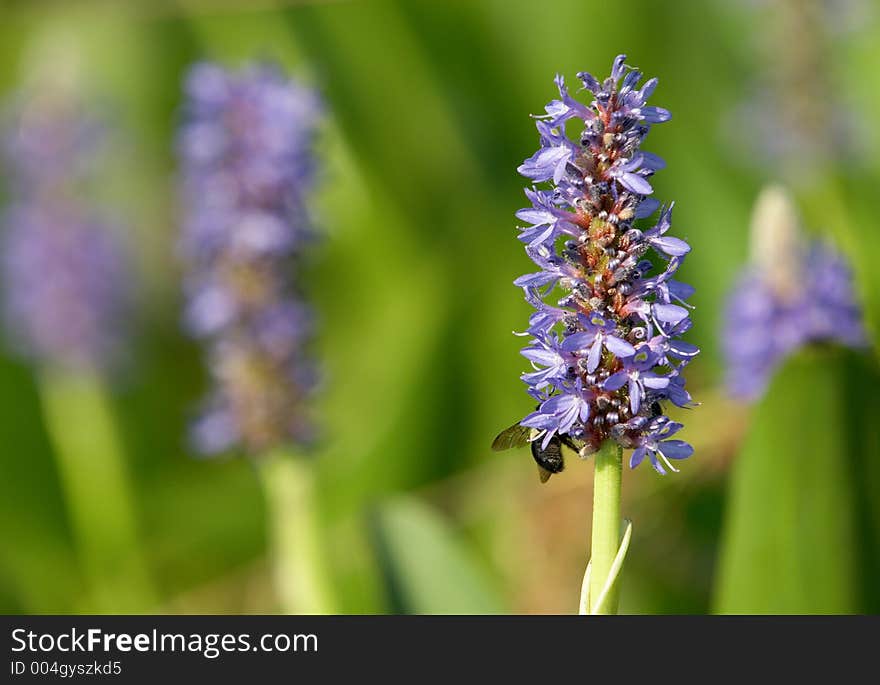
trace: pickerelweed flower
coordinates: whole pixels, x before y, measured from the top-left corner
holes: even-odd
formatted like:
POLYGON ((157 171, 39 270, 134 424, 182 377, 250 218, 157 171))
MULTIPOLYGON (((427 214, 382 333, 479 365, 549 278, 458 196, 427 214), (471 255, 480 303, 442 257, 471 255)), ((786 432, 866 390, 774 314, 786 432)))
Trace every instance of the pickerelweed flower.
POLYGON ((189 332, 207 343, 210 368, 215 387, 193 429, 194 442, 202 453, 217 453, 239 445, 256 455, 291 441, 307 441, 311 431, 306 409, 317 373, 307 351, 313 315, 302 297, 296 276, 304 247, 314 238, 306 204, 313 186, 315 161, 311 150, 321 109, 317 95, 270 66, 252 66, 236 73, 210 63, 201 63, 190 69, 185 86, 187 100, 179 144, 183 181, 184 221, 182 252, 188 268, 185 285, 187 303, 185 317, 189 332))
POLYGON ((639 148, 652 125, 670 120, 669 111, 646 103, 658 83, 654 77, 639 85, 643 74, 625 64, 625 55, 615 58, 610 76, 601 82, 586 72, 577 76, 594 97, 589 107, 571 97, 562 76, 555 77, 560 97, 547 105, 546 114, 535 118, 542 147, 519 167, 520 174, 543 186, 525 189, 531 206, 516 213, 525 224, 519 236, 539 270, 514 281, 523 288, 526 299, 534 308, 526 334, 532 338, 522 352, 534 370, 521 376, 539 407, 520 423, 535 430, 533 435, 545 447, 555 435, 567 435, 583 443, 582 455, 593 453, 608 439, 633 450, 631 468, 647 456, 657 471, 676 470, 669 460, 689 457, 693 450, 686 442, 670 438, 681 426, 663 415, 664 400, 685 408, 692 404, 681 372, 699 349, 679 339, 692 326, 686 301, 694 289, 673 278, 690 248, 686 242, 670 235, 672 204, 662 206, 652 196, 651 176, 665 165, 661 158, 639 148), (583 124, 575 139, 569 138, 570 119, 583 124), (639 229, 635 222, 656 216, 656 220, 639 229), (647 256, 650 249, 658 256, 659 269, 647 256))
POLYGON ((2 139, 10 203, 3 213, 4 228, 2 258, 5 327, 12 344, 25 357, 41 363, 79 369, 103 369, 120 356, 130 298, 130 272, 120 236, 95 203, 89 200, 101 157, 99 152, 107 131, 102 122, 71 95, 47 89, 41 94, 23 98, 10 108, 10 125, 2 139))
POLYGON ((828 244, 818 241, 808 243, 803 240, 794 206, 788 195, 780 188, 772 187, 764 190, 756 204, 752 222, 752 263, 744 269, 729 296, 724 321, 723 341, 726 360, 726 382, 731 394, 746 400, 754 400, 762 394, 773 372, 787 356, 810 343, 833 342, 856 348, 864 346, 867 340, 862 321, 862 312, 855 295, 851 272, 845 258, 828 244))

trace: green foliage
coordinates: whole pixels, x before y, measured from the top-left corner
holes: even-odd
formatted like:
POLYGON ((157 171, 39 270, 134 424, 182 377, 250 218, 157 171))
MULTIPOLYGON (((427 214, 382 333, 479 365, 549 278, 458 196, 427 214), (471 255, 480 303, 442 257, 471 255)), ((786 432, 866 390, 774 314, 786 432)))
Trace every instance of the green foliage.
POLYGON ((876 447, 880 434, 875 418, 880 412, 880 399, 875 392, 880 376, 875 364, 852 352, 825 350, 806 352, 789 361, 775 377, 764 399, 755 407, 752 425, 733 466, 731 488, 718 572, 716 611, 723 613, 846 613, 876 610, 877 544, 878 508, 872 496, 880 485, 876 447))
POLYGON ((504 612, 504 605, 487 574, 473 561, 465 546, 442 516, 427 505, 414 498, 391 500, 379 508, 375 515, 373 529, 390 607, 395 613, 424 614, 483 614, 504 612))

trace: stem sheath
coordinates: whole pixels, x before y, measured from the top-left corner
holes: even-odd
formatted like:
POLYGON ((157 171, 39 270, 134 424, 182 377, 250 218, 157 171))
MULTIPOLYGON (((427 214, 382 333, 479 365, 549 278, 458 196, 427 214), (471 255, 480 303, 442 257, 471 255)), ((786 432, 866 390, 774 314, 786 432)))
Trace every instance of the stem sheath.
POLYGON ((591 613, 613 614, 617 612, 619 583, 615 581, 601 606, 596 606, 607 580, 620 544, 621 510, 622 449, 612 441, 607 440, 595 456, 594 494, 592 527, 591 574, 589 586, 591 613))
POLYGON ((335 611, 331 594, 328 572, 324 558, 315 486, 315 474, 311 464, 280 450, 266 456, 258 465, 266 500, 269 531, 270 556, 273 566, 273 576, 282 611, 288 614, 327 614, 335 611))
POLYGON ((46 429, 56 457, 56 462, 77 550, 91 592, 81 610, 98 613, 131 613, 149 611, 154 607, 155 595, 138 541, 135 510, 123 451, 106 393, 99 379, 93 374, 55 370, 45 370, 40 377, 40 394, 46 429))

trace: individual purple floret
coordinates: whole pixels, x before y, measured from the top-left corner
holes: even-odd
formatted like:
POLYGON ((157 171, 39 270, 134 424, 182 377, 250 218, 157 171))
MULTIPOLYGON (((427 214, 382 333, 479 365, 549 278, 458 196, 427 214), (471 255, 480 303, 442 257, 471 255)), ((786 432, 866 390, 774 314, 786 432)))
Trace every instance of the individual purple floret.
POLYGON ((285 78, 279 70, 268 66, 251 66, 236 73, 207 62, 192 67, 184 84, 187 100, 179 142, 185 215, 181 248, 187 265, 185 321, 189 332, 206 343, 214 389, 192 431, 197 449, 210 455, 242 445, 249 453, 260 454, 291 441, 306 442, 311 432, 306 409, 317 374, 306 348, 312 331, 312 314, 301 295, 296 278, 303 251, 313 237, 307 206, 314 179, 313 142, 320 115, 320 102, 313 91, 285 78))
POLYGON ((626 65, 624 54, 615 58, 610 77, 601 82, 586 72, 577 76, 595 98, 588 107, 571 97, 561 76, 555 78, 560 97, 547 105, 545 115, 536 118, 542 147, 519 167, 519 172, 536 183, 549 182, 549 187, 531 187, 525 191, 532 205, 516 214, 527 225, 519 229, 527 254, 541 270, 515 280, 536 312, 531 316, 527 333, 532 338, 523 353, 534 369, 522 376, 539 408, 520 423, 535 430, 532 437, 546 446, 555 434, 567 435, 583 443, 582 455, 593 453, 608 439, 635 450, 631 464, 634 468, 647 453, 657 471, 664 474, 669 459, 684 459, 693 452, 687 443, 666 438, 681 427, 661 414, 664 400, 683 407, 692 405, 681 371, 698 352, 696 347, 679 339, 692 326, 686 302, 694 289, 673 278, 690 248, 684 241, 669 234, 673 204, 662 206, 652 197, 651 177, 665 165, 662 158, 639 149, 652 124, 669 121, 669 111, 646 104, 658 81, 652 78, 640 85, 642 73, 626 65), (567 133, 570 119, 582 125, 573 141, 567 133), (635 223, 657 214, 656 222, 638 228, 635 223), (650 249, 656 254, 653 261, 646 258, 650 249))
POLYGON ((22 355, 39 363, 83 370, 105 369, 120 358, 130 297, 130 270, 118 235, 88 199, 101 156, 97 153, 107 130, 71 98, 59 93, 48 92, 20 101, 10 109, 10 126, 5 132, 3 145, 10 204, 3 212, 2 264, 5 326, 8 338, 22 355))
POLYGON ((746 269, 735 285, 727 305, 723 338, 727 364, 726 377, 728 388, 732 394, 743 399, 754 400, 762 394, 773 372, 788 355, 812 342, 833 342, 852 347, 862 347, 867 343, 862 321, 862 314, 854 293, 851 273, 845 259, 827 244, 814 242, 803 256, 799 271, 798 288, 782 292, 760 268, 754 266, 746 269))

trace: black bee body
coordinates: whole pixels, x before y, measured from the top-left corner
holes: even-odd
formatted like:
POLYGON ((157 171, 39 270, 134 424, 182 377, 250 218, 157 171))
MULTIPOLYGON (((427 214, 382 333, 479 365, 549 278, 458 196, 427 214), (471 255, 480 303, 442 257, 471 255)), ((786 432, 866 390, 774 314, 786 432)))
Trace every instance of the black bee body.
POLYGON ((555 435, 548 443, 546 447, 542 447, 540 439, 532 441, 530 445, 532 455, 539 469, 539 476, 542 482, 546 482, 552 474, 561 472, 564 468, 564 459, 562 453, 562 442, 555 435))
POLYGON ((542 445, 543 441, 540 437, 536 437, 536 431, 517 423, 503 431, 493 441, 492 448, 497 451, 529 445, 534 459, 538 467, 540 479, 542 483, 546 482, 553 474, 561 472, 564 468, 563 445, 576 453, 580 452, 582 447, 575 442, 570 436, 557 434, 551 437, 546 446, 542 445))

